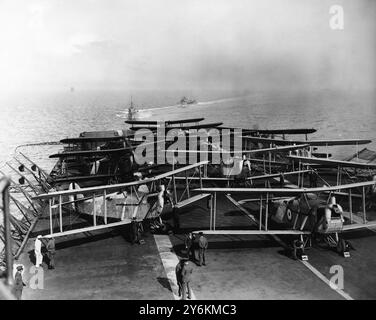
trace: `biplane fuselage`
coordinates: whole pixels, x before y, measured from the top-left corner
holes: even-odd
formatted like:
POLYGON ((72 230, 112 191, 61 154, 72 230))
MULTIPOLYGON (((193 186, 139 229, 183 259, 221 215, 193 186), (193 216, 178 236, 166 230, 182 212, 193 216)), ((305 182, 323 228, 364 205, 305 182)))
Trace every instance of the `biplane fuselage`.
POLYGON ((133 163, 131 148, 126 138, 126 133, 122 131, 88 132, 81 133, 80 137, 60 140, 66 145, 63 152, 56 154, 50 155, 50 158, 58 158, 58 161, 51 174, 54 178, 55 183, 66 189, 70 182, 75 182, 82 186, 98 185, 110 183, 112 181, 117 181, 131 177, 132 162, 133 163))

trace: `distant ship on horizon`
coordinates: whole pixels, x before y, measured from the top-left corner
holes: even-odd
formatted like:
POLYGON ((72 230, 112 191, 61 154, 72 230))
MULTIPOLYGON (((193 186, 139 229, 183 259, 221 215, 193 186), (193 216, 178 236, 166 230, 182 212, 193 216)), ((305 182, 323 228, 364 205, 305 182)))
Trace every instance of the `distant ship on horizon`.
POLYGON ((184 96, 183 96, 180 101, 180 103, 179 101, 180 105, 184 105, 197 104, 197 100, 194 99, 190 99, 184 96))
POLYGON ((133 103, 132 96, 131 98, 131 102, 129 107, 128 110, 127 120, 131 121, 133 120, 137 120, 138 109, 136 107, 133 103))

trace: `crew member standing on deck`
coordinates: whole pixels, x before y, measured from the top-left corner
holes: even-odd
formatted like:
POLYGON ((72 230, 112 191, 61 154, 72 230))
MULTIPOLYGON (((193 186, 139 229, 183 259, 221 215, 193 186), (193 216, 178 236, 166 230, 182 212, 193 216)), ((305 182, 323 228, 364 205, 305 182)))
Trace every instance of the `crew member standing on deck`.
POLYGON ((15 275, 15 280, 13 292, 17 300, 21 300, 23 288, 23 287, 27 285, 23 282, 22 274, 23 268, 20 264, 20 266, 17 266, 17 271, 15 275))
POLYGON ((43 261, 43 256, 41 250, 42 245, 41 238, 42 238, 41 235, 38 235, 35 241, 35 245, 34 252, 36 261, 35 266, 39 268, 41 265, 43 261))
POLYGON ((178 296, 180 297, 182 294, 182 273, 184 264, 184 260, 182 259, 181 259, 176 266, 175 270, 176 278, 178 286, 178 296))
POLYGON ((65 160, 62 160, 61 165, 61 173, 64 177, 67 173, 67 164, 65 160))
POLYGON ((302 257, 304 254, 304 244, 303 242, 299 240, 295 240, 293 243, 293 259, 295 260, 302 259, 302 257))
POLYGON ((163 224, 162 221, 161 216, 164 206, 164 200, 165 186, 160 184, 159 191, 157 198, 156 211, 157 215, 156 224, 160 226, 163 224))
POLYGON ((159 190, 157 196, 157 200, 154 205, 151 211, 152 211, 151 221, 150 226, 151 230, 155 232, 162 229, 164 225, 163 224, 161 217, 162 211, 163 213, 164 204, 164 200, 165 186, 161 184, 159 187, 159 190))
POLYGON ((55 246, 55 240, 54 238, 50 238, 49 240, 48 238, 47 246, 46 244, 48 258, 49 260, 49 264, 48 268, 51 269, 55 269, 55 251, 56 253, 55 246))
POLYGON ((131 243, 133 244, 135 243, 140 244, 144 241, 141 238, 142 226, 141 222, 136 220, 136 217, 133 217, 131 223, 131 243))
POLYGON ((135 217, 133 218, 132 219, 130 226, 131 224, 131 242, 132 244, 137 243, 138 243, 138 230, 137 230, 138 228, 136 219, 135 217))
POLYGON ((205 254, 208 247, 208 240, 204 236, 202 232, 200 232, 199 235, 198 245, 199 247, 199 266, 206 265, 205 260, 205 254))
POLYGON ((189 233, 186 238, 185 241, 185 245, 187 253, 187 256, 188 260, 192 258, 192 261, 195 261, 194 241, 194 237, 192 233, 189 233))
POLYGON ((188 299, 191 299, 192 295, 190 284, 192 277, 193 269, 192 265, 189 261, 185 261, 184 264, 184 266, 182 270, 182 299, 185 300, 188 292, 188 299))

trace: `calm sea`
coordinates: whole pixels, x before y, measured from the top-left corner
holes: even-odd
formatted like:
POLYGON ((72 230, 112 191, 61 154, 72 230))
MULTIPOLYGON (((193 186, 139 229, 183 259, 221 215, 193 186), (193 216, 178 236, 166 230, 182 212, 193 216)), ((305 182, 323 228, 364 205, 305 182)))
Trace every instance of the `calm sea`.
MULTIPOLYGON (((367 91, 353 92, 322 91, 318 92, 264 92, 250 93, 243 92, 153 91, 121 92, 117 91, 69 91, 57 93, 20 95, 0 100, 0 166, 10 159, 17 146, 28 144, 58 141, 63 138, 76 136, 82 131, 121 129, 125 128, 124 119, 126 110, 132 96, 133 102, 140 108, 139 119, 160 120, 199 117, 205 117, 207 122, 222 121, 225 125, 248 128, 270 129, 291 128, 314 128, 318 130, 311 138, 330 138, 334 139, 349 138, 364 138, 374 140, 367 148, 376 150, 376 93, 367 91), (177 103, 183 95, 199 100, 198 104, 180 108, 177 103)), ((35 160, 44 162, 50 153, 55 152, 56 146, 35 146, 26 148, 35 160)), ((356 151, 355 147, 336 147, 334 151, 335 158, 343 158, 356 151)))

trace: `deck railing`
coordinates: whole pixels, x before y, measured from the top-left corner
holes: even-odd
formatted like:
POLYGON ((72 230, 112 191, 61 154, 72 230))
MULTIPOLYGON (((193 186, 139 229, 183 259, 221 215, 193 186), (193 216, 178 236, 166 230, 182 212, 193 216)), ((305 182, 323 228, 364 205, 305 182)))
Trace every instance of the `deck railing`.
POLYGON ((3 233, 2 238, 4 241, 5 275, 5 279, 4 283, 0 278, 0 299, 14 299, 13 295, 11 294, 10 289, 13 284, 13 276, 12 272, 13 268, 13 259, 11 247, 12 247, 11 228, 10 224, 9 195, 9 189, 10 181, 5 177, 0 177, 0 192, 1 196, 0 205, 3 217, 3 233))

